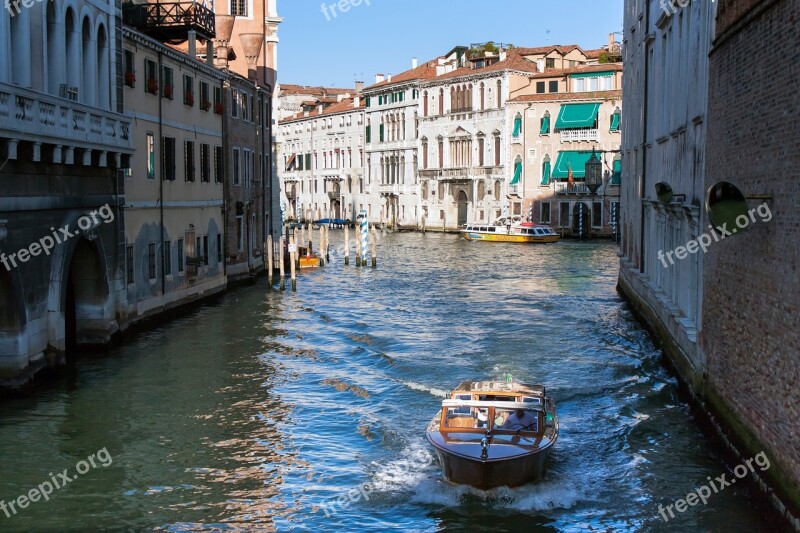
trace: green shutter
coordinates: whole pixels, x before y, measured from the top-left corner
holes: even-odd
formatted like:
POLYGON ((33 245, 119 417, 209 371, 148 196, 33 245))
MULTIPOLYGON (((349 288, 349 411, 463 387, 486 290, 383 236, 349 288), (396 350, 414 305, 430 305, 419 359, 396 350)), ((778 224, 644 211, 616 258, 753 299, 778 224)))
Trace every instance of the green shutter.
POLYGON ((520 181, 522 170, 522 163, 523 162, 519 161, 515 163, 515 169, 514 176, 510 184, 511 185, 517 185, 520 181))
POLYGON ((520 135, 522 127, 522 120, 521 116, 517 116, 515 119, 514 124, 513 135, 514 137, 518 137, 520 135))
POLYGON ((380 128, 379 141, 382 142, 384 142, 384 125, 382 124, 381 123, 380 128))
POLYGON ((370 143, 371 141, 371 126, 367 126, 366 129, 366 143, 370 143))
POLYGON ((605 71, 603 72, 597 72, 579 73, 571 74, 570 77, 572 79, 577 79, 595 77, 610 77, 614 76, 614 71, 605 71))
POLYGON ((371 97, 367 97, 366 100, 366 107, 369 108, 371 104, 371 97))
POLYGON ((543 173, 542 178, 541 185, 545 186, 549 184, 551 176, 551 162, 547 161, 543 163, 543 173))
POLYGON ((610 132, 615 132, 619 131, 620 123, 620 114, 616 113, 612 114, 611 122, 610 132))
POLYGON ((621 165, 622 161, 618 159, 613 161, 613 171, 610 183, 612 185, 621 185, 621 175, 622 169, 621 165))
POLYGON ((600 107, 600 103, 585 103, 583 104, 566 104, 562 105, 555 127, 556 130, 583 128, 593 128, 597 120, 597 115, 600 107))
POLYGON ((540 134, 549 134, 550 132, 550 116, 546 116, 542 118, 542 123, 541 125, 540 134))

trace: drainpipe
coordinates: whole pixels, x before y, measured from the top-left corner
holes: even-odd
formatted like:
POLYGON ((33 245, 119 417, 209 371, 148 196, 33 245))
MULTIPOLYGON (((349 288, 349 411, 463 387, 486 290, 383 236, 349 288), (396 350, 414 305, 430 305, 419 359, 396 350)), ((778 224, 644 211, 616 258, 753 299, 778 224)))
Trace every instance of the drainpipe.
POLYGON ((159 177, 159 202, 160 230, 161 240, 160 244, 162 248, 161 259, 161 284, 162 298, 166 298, 166 283, 165 274, 166 260, 163 248, 164 244, 164 211, 163 192, 164 172, 163 141, 163 100, 160 87, 163 83, 162 75, 163 71, 162 65, 163 61, 162 51, 158 52, 158 78, 161 82, 159 85, 158 102, 158 146, 162 146, 161 163, 161 174, 159 177))
MULTIPOLYGON (((649 76, 650 38, 650 9, 648 4, 645 8, 645 41, 644 82, 643 109, 642 148, 642 183, 641 188, 643 199, 646 194, 647 188, 647 159, 648 119, 648 104, 649 106, 648 89, 650 80, 649 76)), ((645 208, 644 203, 640 201, 641 209, 640 232, 640 272, 644 274, 646 272, 645 261, 646 258, 645 253, 646 240, 645 235, 645 208)))

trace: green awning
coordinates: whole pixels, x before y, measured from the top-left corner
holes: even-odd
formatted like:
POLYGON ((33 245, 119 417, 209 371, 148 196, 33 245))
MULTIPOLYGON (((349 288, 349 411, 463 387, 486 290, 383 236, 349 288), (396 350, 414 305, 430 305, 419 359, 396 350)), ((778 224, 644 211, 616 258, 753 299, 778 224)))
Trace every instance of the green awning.
POLYGON ((522 126, 522 120, 521 116, 517 116, 515 119, 514 124, 513 135, 514 137, 518 137, 520 135, 522 126))
POLYGON ((517 185, 519 182, 521 177, 522 169, 522 163, 523 162, 519 161, 515 163, 515 169, 514 176, 510 184, 511 185, 517 185))
POLYGON ((597 119, 597 115, 600 107, 600 103, 583 103, 581 104, 566 104, 562 105, 555 127, 556 130, 584 128, 594 128, 597 119))
POLYGON ((585 178, 585 168, 586 164, 591 157, 591 152, 564 151, 559 153, 551 175, 552 179, 564 179, 568 178, 570 167, 572 170, 574 179, 581 179, 585 178))
POLYGON ((543 173, 542 178, 541 185, 549 185, 550 180, 551 176, 551 163, 547 160, 543 165, 543 173))
POLYGON ((550 118, 549 116, 545 116, 542 118, 542 122, 540 130, 540 134, 549 134, 550 132, 550 118))
POLYGON ((610 183, 612 185, 621 185, 621 175, 622 171, 621 160, 618 159, 613 161, 613 171, 610 183))
POLYGON ((619 131, 620 123, 620 114, 615 112, 612 116, 611 121, 611 125, 610 130, 611 132, 615 132, 619 131))
POLYGON ((570 75, 570 78, 575 79, 587 78, 592 77, 610 77, 614 75, 614 71, 605 71, 601 72, 577 73, 570 75))

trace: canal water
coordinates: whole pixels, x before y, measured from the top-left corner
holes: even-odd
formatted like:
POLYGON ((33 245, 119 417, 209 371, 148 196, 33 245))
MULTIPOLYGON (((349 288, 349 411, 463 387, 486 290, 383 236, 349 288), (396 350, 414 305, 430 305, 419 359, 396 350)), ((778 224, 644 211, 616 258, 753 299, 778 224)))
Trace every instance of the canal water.
POLYGON ((657 511, 728 470, 694 422, 655 346, 615 290, 618 262, 613 242, 567 242, 540 246, 509 246, 467 242, 450 235, 395 234, 381 238, 379 269, 344 267, 341 260, 317 272, 302 274, 297 294, 268 291, 265 282, 231 292, 221 300, 138 337, 109 355, 82 357, 72 373, 29 399, 0 402, 0 500, 12 501, 67 469, 72 481, 7 518, 0 510, 1 531, 140 530, 193 531, 770 531, 744 485, 734 485, 665 523, 657 511), (509 373, 518 381, 544 383, 557 402, 562 430, 543 482, 516 489, 498 489, 486 493, 444 483, 423 434, 446 392, 465 379, 501 378, 509 373))

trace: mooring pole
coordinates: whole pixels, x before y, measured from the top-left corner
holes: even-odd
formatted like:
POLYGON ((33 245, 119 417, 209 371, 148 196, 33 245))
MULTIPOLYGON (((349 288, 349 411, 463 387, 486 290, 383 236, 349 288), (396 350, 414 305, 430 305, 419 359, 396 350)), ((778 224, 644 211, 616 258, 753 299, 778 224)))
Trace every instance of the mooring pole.
POLYGON ((280 262, 279 266, 280 278, 280 290, 283 291, 286 289, 285 282, 285 237, 281 236, 279 243, 279 258, 280 262))

